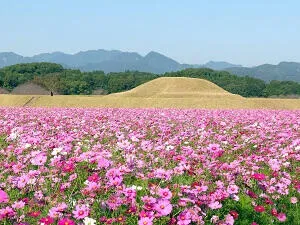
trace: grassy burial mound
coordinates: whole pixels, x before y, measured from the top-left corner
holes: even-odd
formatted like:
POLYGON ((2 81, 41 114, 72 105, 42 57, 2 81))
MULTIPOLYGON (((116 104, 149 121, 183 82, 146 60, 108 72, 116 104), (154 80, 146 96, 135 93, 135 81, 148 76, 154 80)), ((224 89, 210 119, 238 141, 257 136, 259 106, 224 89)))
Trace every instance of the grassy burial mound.
POLYGON ((100 104, 106 107, 128 107, 141 108, 145 107, 150 108, 197 108, 220 109, 265 109, 300 109, 300 101, 293 99, 276 99, 254 98, 246 98, 226 91, 212 82, 203 79, 180 77, 162 77, 148 82, 128 91, 109 95, 102 98, 100 104))
POLYGON ((131 97, 154 98, 213 98, 226 97, 235 98, 241 99, 242 97, 238 95, 232 94, 226 91, 215 84, 209 81, 203 79, 180 77, 162 77, 148 82, 137 87, 131 90, 125 92, 113 94, 110 96, 119 97, 131 97))

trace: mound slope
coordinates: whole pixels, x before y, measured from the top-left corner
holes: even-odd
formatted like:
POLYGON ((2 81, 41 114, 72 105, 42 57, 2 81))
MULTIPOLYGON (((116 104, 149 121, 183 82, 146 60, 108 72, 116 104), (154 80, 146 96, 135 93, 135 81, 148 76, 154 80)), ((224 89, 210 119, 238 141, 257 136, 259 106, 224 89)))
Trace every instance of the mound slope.
POLYGON ((162 77, 148 82, 137 87, 131 90, 124 92, 113 94, 110 96, 121 97, 131 97, 154 98, 192 98, 207 97, 209 98, 215 97, 219 98, 222 97, 243 98, 241 96, 232 94, 226 91, 220 87, 209 81, 203 79, 180 77, 162 77))
POLYGON ((12 90, 11 94, 20 95, 50 95, 50 91, 49 91, 42 87, 38 85, 31 82, 27 82, 18 86, 12 90))
POLYGON ((8 94, 9 92, 5 89, 0 87, 0 94, 8 94))

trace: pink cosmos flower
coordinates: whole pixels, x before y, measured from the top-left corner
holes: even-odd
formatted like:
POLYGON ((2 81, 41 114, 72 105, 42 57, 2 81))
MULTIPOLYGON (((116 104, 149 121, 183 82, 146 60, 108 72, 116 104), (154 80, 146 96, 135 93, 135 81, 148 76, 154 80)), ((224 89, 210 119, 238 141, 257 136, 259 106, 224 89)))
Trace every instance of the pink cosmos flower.
POLYGON ((172 206, 169 200, 166 200, 162 199, 158 201, 155 205, 155 209, 160 216, 165 216, 171 213, 172 210, 172 206))
POLYGON ((277 218, 280 222, 282 222, 286 221, 286 214, 282 213, 278 213, 277 218))
POLYGON ((66 218, 62 218, 64 219, 60 219, 58 222, 58 225, 75 225, 75 222, 73 220, 66 218))
POLYGON ((220 150, 220 145, 218 144, 209 144, 208 149, 210 151, 216 152, 220 150))
POLYGON ((17 187, 20 189, 24 188, 29 181, 29 176, 26 174, 23 175, 19 178, 17 183, 17 187))
POLYGON ((123 178, 121 177, 113 177, 115 178, 110 178, 109 181, 109 185, 112 186, 117 186, 121 184, 123 180, 123 178))
POLYGON ((16 213, 12 208, 7 206, 8 207, 2 208, 0 210, 0 220, 3 218, 7 217, 11 217, 15 215, 16 213))
POLYGON ((25 204, 25 202, 23 201, 18 201, 14 202, 14 204, 12 206, 12 208, 16 209, 20 209, 24 208, 25 204))
POLYGON ((49 211, 48 216, 52 217, 53 218, 57 218, 62 216, 63 215, 62 212, 66 209, 67 209, 68 206, 64 203, 60 203, 57 207, 52 207, 49 211))
POLYGON ((154 212, 146 211, 142 210, 139 214, 140 217, 142 218, 146 217, 151 219, 152 221, 154 218, 154 212))
POLYGON ((150 196, 144 196, 140 199, 145 203, 148 204, 152 204, 156 203, 156 198, 154 198, 150 196))
POLYGON ((78 219, 82 219, 88 216, 90 211, 89 207, 88 207, 85 205, 77 205, 74 211, 72 211, 72 212, 74 216, 74 218, 78 219))
POLYGON ((0 203, 8 203, 9 201, 9 197, 7 193, 5 191, 1 190, 0 191, 0 203))
POLYGON ((228 214, 227 216, 226 214, 225 221, 226 225, 233 225, 234 223, 234 219, 232 215, 228 214))
POLYGON ((34 165, 41 166, 45 164, 47 160, 47 156, 42 154, 38 154, 40 155, 37 155, 33 158, 31 160, 32 165, 34 165))
POLYGON ((218 209, 222 207, 222 204, 220 202, 216 201, 215 202, 211 202, 208 206, 210 207, 208 208, 214 209, 218 209))
POLYGON ((227 192, 230 194, 237 194, 239 189, 239 187, 235 185, 229 185, 227 189, 227 192))
POLYGON ((170 190, 167 188, 160 188, 158 191, 158 195, 164 199, 170 199, 172 198, 172 194, 170 190))
POLYGON ((138 221, 138 225, 152 225, 153 224, 152 219, 151 219, 147 217, 143 217, 138 221))
POLYGON ((186 211, 181 213, 177 216, 177 224, 180 225, 187 225, 191 223, 191 216, 189 212, 186 211))

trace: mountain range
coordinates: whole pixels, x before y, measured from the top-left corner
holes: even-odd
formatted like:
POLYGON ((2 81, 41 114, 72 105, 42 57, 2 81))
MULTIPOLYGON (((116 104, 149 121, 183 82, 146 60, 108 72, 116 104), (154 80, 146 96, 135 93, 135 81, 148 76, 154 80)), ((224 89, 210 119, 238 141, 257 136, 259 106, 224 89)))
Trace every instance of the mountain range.
POLYGON ((223 69, 233 74, 245 76, 249 76, 261 79, 268 82, 269 81, 273 80, 288 81, 293 81, 300 82, 300 63, 294 62, 280 62, 279 64, 275 65, 269 64, 265 64, 253 67, 235 67, 227 68, 223 69))
POLYGON ((106 73, 113 72, 122 72, 128 70, 135 70, 145 72, 150 72, 160 74, 167 72, 177 71, 188 68, 210 68, 216 70, 225 70, 240 76, 249 76, 259 78, 266 81, 275 80, 290 80, 300 82, 300 63, 292 62, 282 62, 277 65, 266 64, 254 67, 241 67, 243 66, 221 61, 220 62, 212 61, 205 64, 182 64, 162 54, 152 51, 145 56, 143 56, 135 52, 125 52, 117 50, 106 50, 100 49, 96 50, 82 51, 75 54, 67 54, 62 52, 44 53, 32 56, 33 57, 25 57, 12 52, 4 52, 0 53, 0 68, 7 66, 21 63, 40 62, 49 62, 61 64, 66 68, 79 69, 82 71, 88 71, 101 70, 106 73))
POLYGON ((133 52, 124 52, 116 50, 109 51, 100 49, 101 50, 92 50, 81 52, 74 54, 67 54, 62 52, 44 53, 32 56, 33 57, 24 57, 12 52, 6 52, 0 53, 0 68, 3 67, 20 63, 41 62, 51 62, 60 64, 67 68, 76 68, 85 71, 102 70, 107 73, 110 72, 122 72, 126 70, 136 70, 144 72, 161 73, 169 72, 189 68, 196 68, 205 67, 220 70, 231 67, 238 67, 241 65, 236 65, 225 62, 215 62, 211 61, 203 65, 181 64, 174 60, 159 53, 152 51, 145 56, 144 57, 137 53, 133 52))

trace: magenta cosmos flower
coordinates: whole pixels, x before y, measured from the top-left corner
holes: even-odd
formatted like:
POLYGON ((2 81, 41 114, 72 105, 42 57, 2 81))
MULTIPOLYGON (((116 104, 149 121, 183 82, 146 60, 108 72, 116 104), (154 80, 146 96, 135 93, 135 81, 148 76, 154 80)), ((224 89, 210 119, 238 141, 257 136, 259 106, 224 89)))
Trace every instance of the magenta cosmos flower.
POLYGON ((58 225, 75 225, 75 222, 73 220, 66 218, 64 218, 58 221, 58 225))
POLYGON ((49 225, 54 223, 54 219, 48 216, 46 217, 44 217, 39 220, 40 223, 44 223, 45 225, 49 225))
POLYGON ((265 211, 265 210, 264 206, 258 205, 254 207, 254 209, 256 212, 260 212, 260 213, 265 211))
POLYGON ((256 173, 252 175, 252 179, 253 177, 254 179, 259 181, 264 180, 266 176, 264 174, 260 173, 256 173))
POLYGON ((9 197, 7 193, 5 191, 1 190, 0 191, 0 203, 7 203, 9 201, 9 197))

